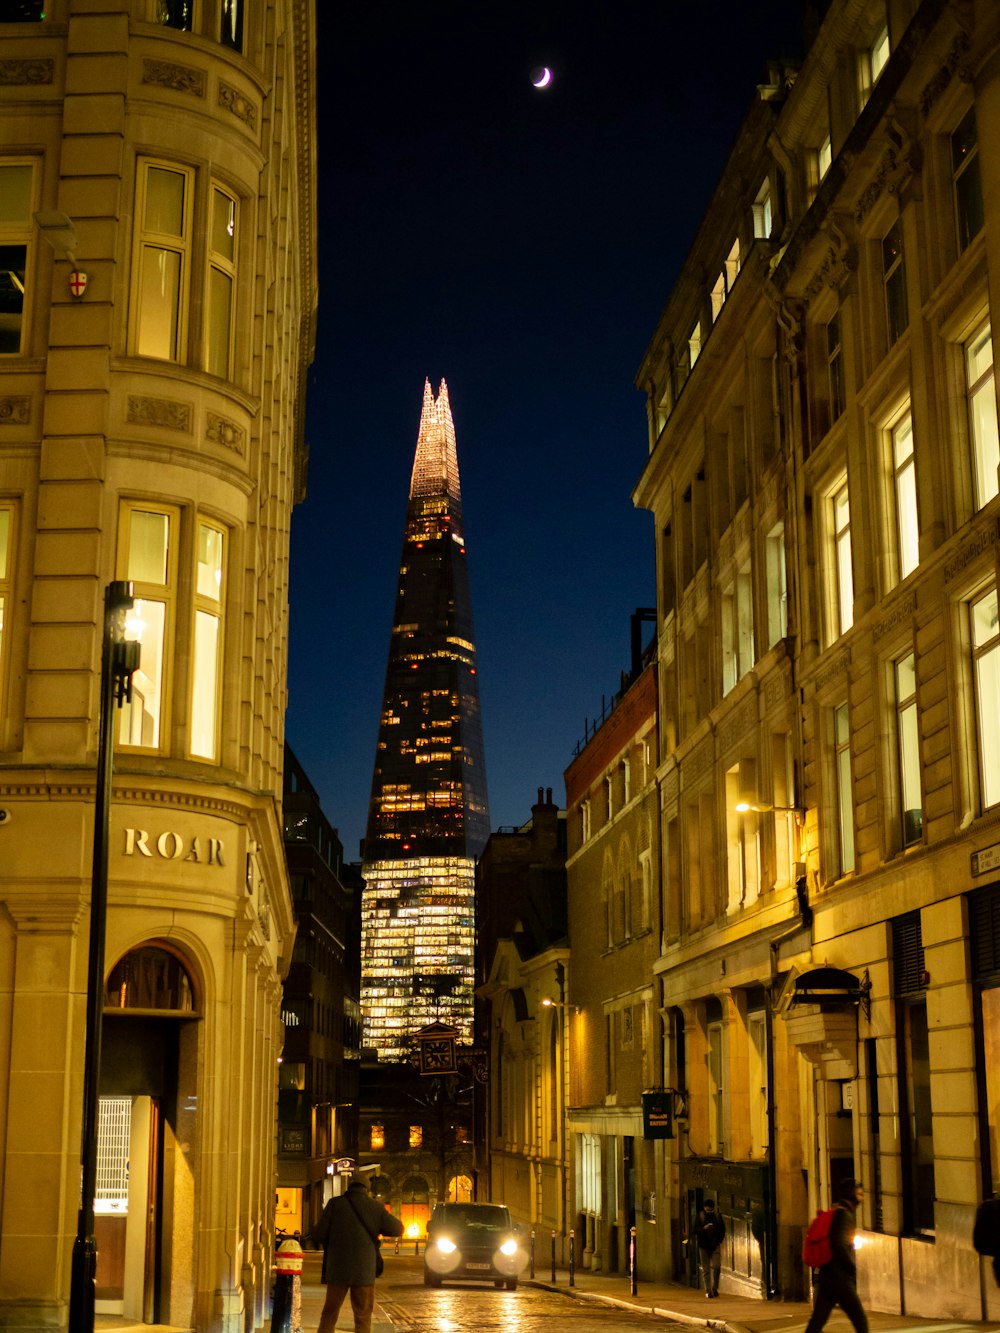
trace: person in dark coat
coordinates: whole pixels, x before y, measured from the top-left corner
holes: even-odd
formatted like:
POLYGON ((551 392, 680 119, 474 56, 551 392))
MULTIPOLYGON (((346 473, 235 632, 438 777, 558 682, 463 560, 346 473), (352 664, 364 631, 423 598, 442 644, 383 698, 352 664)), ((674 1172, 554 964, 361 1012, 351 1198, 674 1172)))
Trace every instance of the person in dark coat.
POLYGON ((858 1181, 851 1179, 842 1182, 829 1235, 832 1254, 832 1260, 817 1270, 813 1311, 804 1333, 821 1333, 834 1307, 838 1305, 848 1317, 857 1333, 868 1333, 868 1322, 857 1291, 857 1272, 854 1247, 856 1224, 856 1211, 863 1198, 863 1188, 858 1181))
POLYGON ((702 1208, 697 1215, 694 1228, 699 1254, 700 1267, 706 1291, 706 1298, 717 1298, 721 1265, 721 1246, 726 1233, 724 1220, 716 1213, 715 1204, 712 1199, 705 1199, 702 1208))
POLYGON ((355 1333, 370 1333, 374 1307, 376 1268, 376 1238, 380 1236, 398 1237, 403 1234, 403 1223, 369 1196, 364 1180, 352 1180, 346 1192, 328 1202, 313 1234, 314 1243, 324 1251, 322 1279, 326 1286, 326 1296, 316 1333, 333 1333, 345 1298, 350 1293, 355 1333))

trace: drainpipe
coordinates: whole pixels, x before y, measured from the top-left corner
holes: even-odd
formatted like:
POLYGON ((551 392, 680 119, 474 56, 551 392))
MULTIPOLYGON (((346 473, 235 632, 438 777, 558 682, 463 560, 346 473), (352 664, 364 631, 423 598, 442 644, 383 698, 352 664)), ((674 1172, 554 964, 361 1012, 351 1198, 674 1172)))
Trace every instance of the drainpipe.
POLYGON ((767 1112, 768 1138, 767 1172, 769 1197, 765 1215, 767 1260, 765 1274, 768 1301, 778 1299, 777 1212, 776 1123, 775 1106, 773 1038, 773 1013, 770 1001, 765 1008, 766 1022, 766 1061, 768 1096, 767 1112))

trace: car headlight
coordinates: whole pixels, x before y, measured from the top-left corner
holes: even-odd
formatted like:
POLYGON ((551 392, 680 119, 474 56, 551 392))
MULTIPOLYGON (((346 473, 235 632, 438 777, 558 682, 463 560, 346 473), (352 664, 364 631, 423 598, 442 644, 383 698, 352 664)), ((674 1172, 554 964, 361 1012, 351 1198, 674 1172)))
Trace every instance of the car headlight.
POLYGON ((457 1248, 454 1242, 450 1239, 446 1237, 439 1237, 435 1242, 436 1248, 444 1254, 452 1254, 457 1248))
POLYGON ((515 1254, 518 1249, 517 1241, 510 1237, 502 1243, 499 1248, 502 1254, 509 1257, 515 1254))

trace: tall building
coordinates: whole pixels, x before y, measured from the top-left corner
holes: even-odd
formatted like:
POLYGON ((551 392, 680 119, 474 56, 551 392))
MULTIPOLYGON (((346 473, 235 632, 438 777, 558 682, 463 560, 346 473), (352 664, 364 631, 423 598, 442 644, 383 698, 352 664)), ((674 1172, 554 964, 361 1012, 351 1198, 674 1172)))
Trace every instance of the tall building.
POLYGON ((477 676, 455 433, 446 384, 442 379, 437 399, 426 381, 410 489, 364 852, 362 915, 362 1000, 365 1044, 387 1060, 406 1059, 408 1035, 436 1019, 451 1023, 471 1042, 473 1018, 475 862, 490 834, 477 676))
POLYGON ((269 1319, 281 982, 295 937, 281 821, 289 521, 304 478, 303 408, 316 311, 314 10, 310 0, 173 4, 136 0, 0 3, 0 810, 0 1008, 0 1328, 64 1329, 80 1194, 87 994, 104 1007, 97 1129, 97 1311, 120 1320, 245 1333, 269 1319), (135 597, 124 632, 141 644, 131 699, 114 717, 115 758, 108 822, 105 976, 87 985, 98 747, 106 586, 131 581, 135 597))

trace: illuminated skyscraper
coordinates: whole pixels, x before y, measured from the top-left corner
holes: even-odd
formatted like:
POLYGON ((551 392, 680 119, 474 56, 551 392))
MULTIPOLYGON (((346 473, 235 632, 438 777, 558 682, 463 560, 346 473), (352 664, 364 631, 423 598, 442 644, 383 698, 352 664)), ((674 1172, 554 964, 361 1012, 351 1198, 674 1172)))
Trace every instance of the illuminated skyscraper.
POLYGON ((365 844, 362 910, 362 999, 365 1045, 377 1048, 382 1060, 406 1059, 406 1037, 435 1019, 452 1024, 471 1042, 474 972, 474 864, 489 835, 487 793, 455 433, 446 384, 442 379, 437 399, 426 381, 409 498, 365 844))

